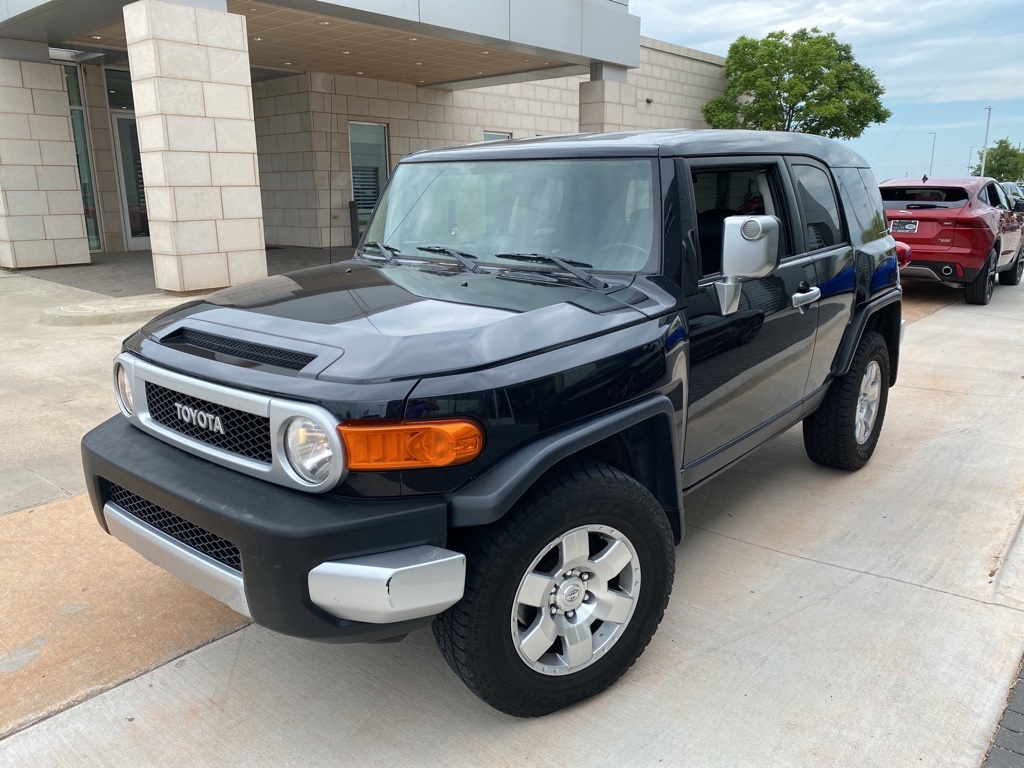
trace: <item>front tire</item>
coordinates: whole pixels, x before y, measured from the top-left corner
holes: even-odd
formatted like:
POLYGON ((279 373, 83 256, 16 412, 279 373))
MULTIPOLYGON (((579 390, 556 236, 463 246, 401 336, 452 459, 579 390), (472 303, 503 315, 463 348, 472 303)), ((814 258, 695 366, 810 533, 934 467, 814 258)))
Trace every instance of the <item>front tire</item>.
POLYGON ((888 349, 882 336, 876 332, 868 332, 862 337, 847 374, 833 381, 820 407, 803 421, 804 448, 811 460, 824 466, 852 471, 862 468, 873 454, 884 419, 887 402, 889 378, 889 360, 888 349))
POLYGON ((475 694, 501 712, 520 717, 542 716, 586 699, 608 688, 631 666, 647 646, 661 620, 670 595, 675 563, 672 534, 665 511, 646 489, 629 476, 606 465, 592 462, 561 467, 548 474, 505 517, 478 531, 468 547, 466 587, 463 599, 433 621, 433 633, 445 660, 475 694))

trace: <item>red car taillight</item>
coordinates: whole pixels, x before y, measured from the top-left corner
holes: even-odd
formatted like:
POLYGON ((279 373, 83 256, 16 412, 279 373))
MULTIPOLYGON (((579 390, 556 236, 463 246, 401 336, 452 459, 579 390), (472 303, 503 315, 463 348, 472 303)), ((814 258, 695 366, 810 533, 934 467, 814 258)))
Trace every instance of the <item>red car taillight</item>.
POLYGON ((950 222, 951 224, 955 224, 956 227, 981 229, 989 229, 989 224, 985 219, 977 217, 962 217, 956 219, 955 222, 950 222))

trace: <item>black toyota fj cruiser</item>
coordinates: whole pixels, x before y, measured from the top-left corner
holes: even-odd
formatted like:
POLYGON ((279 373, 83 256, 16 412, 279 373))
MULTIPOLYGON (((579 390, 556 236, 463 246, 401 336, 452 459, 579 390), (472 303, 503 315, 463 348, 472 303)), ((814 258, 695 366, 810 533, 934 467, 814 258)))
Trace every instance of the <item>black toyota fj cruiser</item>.
POLYGON ((626 671, 648 644, 669 601, 685 494, 801 420, 807 453, 819 464, 854 471, 875 449, 897 367, 902 327, 897 255, 874 179, 865 160, 837 143, 808 135, 731 131, 669 131, 539 138, 418 153, 398 164, 352 260, 229 288, 166 313, 126 340, 113 368, 121 413, 87 434, 82 449, 90 492, 101 526, 156 563, 262 625, 283 633, 332 642, 396 639, 429 622, 447 663, 479 697, 510 715, 540 716, 602 691, 626 671))

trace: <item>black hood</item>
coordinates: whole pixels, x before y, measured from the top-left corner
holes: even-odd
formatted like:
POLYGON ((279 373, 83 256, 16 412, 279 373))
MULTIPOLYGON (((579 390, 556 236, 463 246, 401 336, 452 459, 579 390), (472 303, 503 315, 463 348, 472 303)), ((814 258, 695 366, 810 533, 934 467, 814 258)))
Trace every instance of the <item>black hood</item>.
POLYGON ((453 265, 435 263, 381 265, 355 260, 274 277, 213 293, 204 300, 180 307, 154 320, 142 330, 147 337, 158 339, 180 328, 194 325, 230 338, 240 332, 259 335, 268 345, 287 348, 289 340, 322 347, 335 361, 320 370, 318 379, 342 381, 375 381, 414 378, 486 367, 554 348, 642 320, 645 315, 625 301, 644 297, 632 288, 593 290, 538 272, 474 273, 453 265))

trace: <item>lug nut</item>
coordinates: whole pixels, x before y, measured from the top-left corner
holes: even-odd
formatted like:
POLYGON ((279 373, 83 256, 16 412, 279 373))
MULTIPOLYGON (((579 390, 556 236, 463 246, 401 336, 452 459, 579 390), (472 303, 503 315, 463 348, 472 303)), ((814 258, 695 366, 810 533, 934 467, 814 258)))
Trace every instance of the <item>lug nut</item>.
POLYGON ((590 574, 585 572, 580 575, 581 580, 585 581, 589 580, 590 574))
POLYGON ((575 614, 575 611, 568 611, 566 614, 567 618, 573 618, 575 614))
POLYGON ((556 615, 558 612, 558 608, 554 605, 552 605, 550 611, 552 615, 556 615))

